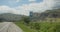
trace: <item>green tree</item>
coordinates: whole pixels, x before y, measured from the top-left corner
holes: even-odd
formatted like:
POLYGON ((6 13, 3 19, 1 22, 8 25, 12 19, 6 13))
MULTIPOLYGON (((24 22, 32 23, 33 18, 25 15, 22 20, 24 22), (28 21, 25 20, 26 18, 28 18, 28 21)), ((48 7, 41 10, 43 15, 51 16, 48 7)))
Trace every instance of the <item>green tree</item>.
POLYGON ((24 17, 23 21, 25 22, 23 23, 29 24, 30 20, 29 17, 24 17))

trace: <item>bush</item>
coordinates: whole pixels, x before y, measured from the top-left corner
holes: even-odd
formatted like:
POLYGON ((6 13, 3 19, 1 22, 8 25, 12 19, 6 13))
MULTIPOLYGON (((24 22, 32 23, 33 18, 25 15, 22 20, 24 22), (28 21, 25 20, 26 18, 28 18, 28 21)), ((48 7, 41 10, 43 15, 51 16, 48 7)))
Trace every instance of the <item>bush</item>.
POLYGON ((30 22, 30 21, 29 17, 24 17, 23 20, 25 24, 29 24, 30 22))
POLYGON ((60 32, 60 23, 57 23, 56 26, 56 32, 60 32))
POLYGON ((60 23, 58 22, 46 22, 34 23, 31 22, 30 25, 31 28, 40 32, 60 32, 60 23))

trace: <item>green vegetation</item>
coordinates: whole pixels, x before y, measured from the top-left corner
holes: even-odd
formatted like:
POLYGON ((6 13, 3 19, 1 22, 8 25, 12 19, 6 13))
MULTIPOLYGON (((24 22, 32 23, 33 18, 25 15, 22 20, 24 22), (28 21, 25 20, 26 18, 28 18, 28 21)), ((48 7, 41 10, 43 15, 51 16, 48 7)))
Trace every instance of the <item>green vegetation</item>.
MULTIPOLYGON (((38 21, 31 21, 29 20, 29 17, 26 18, 23 18, 23 20, 22 21, 16 22, 16 25, 18 25, 24 32, 60 32, 60 9, 59 10, 50 10, 42 13, 42 14, 41 13, 39 17, 42 17, 40 18, 41 21, 39 21, 37 18, 38 21)), ((37 17, 38 17, 36 14, 37 17)), ((34 18, 32 20, 34 19, 34 18)), ((34 17, 34 16, 33 16, 34 17)))
POLYGON ((51 18, 53 19, 49 18, 45 21, 39 21, 33 22, 35 21, 30 21, 29 18, 25 18, 21 21, 15 22, 15 24, 19 26, 24 32, 60 32, 60 18, 51 18), (28 22, 27 23, 27 21, 28 21, 28 22))
POLYGON ((31 29, 25 25, 23 24, 23 20, 22 22, 15 22, 15 24, 19 26, 24 32, 37 32, 35 30, 31 29))
POLYGON ((32 22, 28 25, 30 26, 28 26, 24 24, 22 23, 24 22, 16 22, 15 24, 19 26, 24 32, 60 32, 60 22, 43 22, 37 23, 39 22, 34 23, 36 22, 32 22))
POLYGON ((36 27, 37 26, 36 24, 39 24, 37 23, 32 26, 36 28, 40 28, 39 31, 37 30, 38 32, 56 32, 54 31, 54 28, 55 30, 57 29, 55 29, 55 25, 56 25, 56 23, 50 23, 50 22, 41 22, 39 23, 40 26, 36 27), (36 25, 36 26, 35 25, 36 25))
POLYGON ((29 17, 24 17, 23 19, 24 23, 29 24, 30 20, 29 17))

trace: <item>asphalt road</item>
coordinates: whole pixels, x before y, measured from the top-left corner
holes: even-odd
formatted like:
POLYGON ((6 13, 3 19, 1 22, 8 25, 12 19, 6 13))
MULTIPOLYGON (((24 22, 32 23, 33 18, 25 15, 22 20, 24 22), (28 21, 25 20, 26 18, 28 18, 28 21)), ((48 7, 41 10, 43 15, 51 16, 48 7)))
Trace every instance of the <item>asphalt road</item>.
POLYGON ((1 22, 0 25, 0 32, 23 32, 22 29, 15 25, 14 23, 10 22, 1 22))

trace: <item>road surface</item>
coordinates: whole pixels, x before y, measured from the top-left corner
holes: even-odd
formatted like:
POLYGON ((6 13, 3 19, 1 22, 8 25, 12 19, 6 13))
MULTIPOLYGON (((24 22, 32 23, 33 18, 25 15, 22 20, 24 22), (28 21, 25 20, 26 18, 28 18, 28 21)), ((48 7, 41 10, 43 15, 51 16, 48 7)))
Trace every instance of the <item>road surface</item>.
POLYGON ((1 22, 0 25, 0 32, 23 32, 22 29, 15 25, 14 23, 10 22, 1 22))

